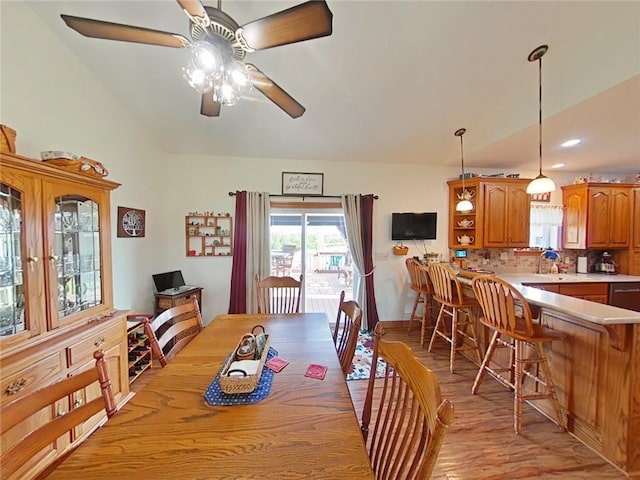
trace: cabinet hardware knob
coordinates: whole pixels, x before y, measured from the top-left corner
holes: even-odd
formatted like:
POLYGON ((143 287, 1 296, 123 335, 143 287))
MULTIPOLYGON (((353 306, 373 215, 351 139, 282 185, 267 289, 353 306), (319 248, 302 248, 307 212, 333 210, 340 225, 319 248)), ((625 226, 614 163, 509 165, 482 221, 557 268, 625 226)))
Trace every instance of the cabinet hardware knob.
POLYGON ((27 257, 27 260, 29 264, 29 268, 33 273, 34 269, 34 265, 39 261, 39 257, 35 255, 31 255, 27 257))
POLYGON ((50 261, 58 261, 60 257, 59 256, 55 254, 54 250, 52 248, 49 258, 50 261))
POLYGON ((8 396, 17 394, 20 390, 22 390, 27 383, 27 379, 22 378, 20 379, 15 381, 10 385, 6 388, 5 392, 8 396))
POLYGON ((101 336, 94 342, 94 346, 97 347, 101 346, 105 341, 105 338, 102 336, 101 336))

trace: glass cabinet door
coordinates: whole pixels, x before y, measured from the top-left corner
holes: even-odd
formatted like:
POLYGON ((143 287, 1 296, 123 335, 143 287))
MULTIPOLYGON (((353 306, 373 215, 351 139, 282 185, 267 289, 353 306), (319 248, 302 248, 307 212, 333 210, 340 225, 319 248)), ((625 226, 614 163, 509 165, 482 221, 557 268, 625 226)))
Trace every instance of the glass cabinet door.
POLYGON ((62 195, 55 198, 54 224, 51 259, 55 262, 57 290, 56 294, 58 319, 62 319, 76 313, 102 304, 99 208, 97 203, 91 199, 80 195, 62 195))
POLYGON ((44 288, 42 263, 41 214, 34 196, 39 192, 37 179, 26 175, 18 174, 7 168, 3 170, 3 180, 0 184, 0 336, 3 348, 23 338, 39 334, 43 329, 42 313, 44 309, 44 288))

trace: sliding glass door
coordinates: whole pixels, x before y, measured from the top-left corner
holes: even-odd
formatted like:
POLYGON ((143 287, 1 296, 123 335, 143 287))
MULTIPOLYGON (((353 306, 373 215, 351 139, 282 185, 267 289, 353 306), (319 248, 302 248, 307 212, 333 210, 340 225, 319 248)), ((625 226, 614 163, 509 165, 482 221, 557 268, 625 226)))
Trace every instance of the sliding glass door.
POLYGON ((344 217, 340 209, 290 209, 279 208, 271 206, 271 265, 272 275, 298 277, 302 274, 304 278, 303 297, 301 309, 306 312, 324 312, 332 321, 336 315, 340 294, 344 289, 347 300, 352 298, 352 262, 346 239, 344 217))

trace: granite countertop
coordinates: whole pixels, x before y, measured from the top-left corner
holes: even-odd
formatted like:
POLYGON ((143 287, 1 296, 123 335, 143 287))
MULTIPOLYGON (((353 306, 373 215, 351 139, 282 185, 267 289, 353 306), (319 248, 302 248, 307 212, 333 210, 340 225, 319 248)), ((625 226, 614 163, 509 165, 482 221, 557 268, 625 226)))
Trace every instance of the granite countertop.
POLYGON ((513 284, 520 283, 520 284, 549 283, 613 283, 636 282, 640 282, 640 276, 625 275, 619 274, 615 275, 597 274, 579 274, 575 273, 559 274, 511 273, 498 273, 495 274, 504 280, 513 284))
MULTIPOLYGON (((640 276, 591 274, 539 274, 495 273, 498 277, 512 284, 524 297, 529 303, 552 312, 558 312, 576 318, 602 325, 627 324, 640 324, 640 312, 620 308, 546 291, 530 286, 523 285, 523 283, 577 283, 584 282, 599 283, 640 282, 640 276)), ((471 279, 465 278, 460 278, 461 282, 467 284, 471 284, 471 279)))

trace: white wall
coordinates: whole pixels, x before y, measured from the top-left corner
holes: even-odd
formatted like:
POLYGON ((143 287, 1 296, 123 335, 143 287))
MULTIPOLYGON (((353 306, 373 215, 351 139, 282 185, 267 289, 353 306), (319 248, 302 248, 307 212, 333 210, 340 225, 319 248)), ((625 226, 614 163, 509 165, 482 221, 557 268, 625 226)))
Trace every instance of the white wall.
POLYGON ((154 149, 152 139, 106 89, 47 28, 26 4, 18 1, 1 1, 0 6, 0 121, 17 131, 16 149, 18 154, 39 160, 41 150, 60 150, 67 151, 100 161, 110 172, 109 179, 123 184, 112 194, 111 217, 114 224, 118 205, 139 208, 147 211, 147 233, 144 239, 116 238, 115 225, 112 232, 115 307, 147 312, 152 307, 151 274, 156 272, 156 260, 165 256, 163 228, 162 202, 166 195, 157 188, 164 176, 158 166, 164 163, 162 154, 154 149))
MULTIPOLYGON (((457 176, 458 168, 406 165, 391 157, 387 164, 308 162, 291 160, 177 156, 157 152, 153 139, 115 98, 42 23, 23 2, 0 1, 0 121, 18 130, 17 149, 19 154, 39 159, 39 151, 52 149, 74 152, 102 162, 110 171, 109 179, 123 184, 112 195, 112 238, 115 306, 142 312, 151 311, 153 303, 151 274, 181 268, 188 283, 203 286, 203 315, 206 321, 228 310, 231 257, 189 258, 185 256, 184 217, 188 212, 209 210, 234 214, 234 198, 227 195, 229 191, 246 190, 281 192, 281 171, 323 172, 325 194, 372 193, 379 195, 374 212, 375 286, 381 320, 406 318, 408 289, 404 257, 392 256, 390 234, 391 212, 438 211, 438 240, 427 243, 426 249, 447 255, 447 179, 457 176), (115 217, 118 205, 146 209, 147 229, 145 239, 116 238, 115 217)), ((421 255, 425 246, 409 242, 409 255, 421 255)), ((561 203, 560 191, 552 196, 552 203, 561 203)), ((531 172, 521 172, 522 177, 535 176, 535 164, 531 172)), ((570 183, 570 176, 559 176, 561 183, 570 183)))

